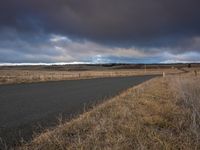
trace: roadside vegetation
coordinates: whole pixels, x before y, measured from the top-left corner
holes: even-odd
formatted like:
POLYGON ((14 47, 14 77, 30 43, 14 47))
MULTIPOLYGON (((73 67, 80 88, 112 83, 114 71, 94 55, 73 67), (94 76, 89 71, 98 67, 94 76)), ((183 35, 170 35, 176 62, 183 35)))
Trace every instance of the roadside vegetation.
POLYGON ((40 149, 44 150, 85 149, 85 150, 92 149, 150 149, 154 150, 157 149, 182 149, 189 150, 200 149, 200 85, 200 77, 191 73, 185 75, 167 76, 164 78, 158 77, 130 89, 96 107, 91 110, 68 122, 59 124, 54 130, 47 130, 43 133, 33 138, 33 140, 29 143, 25 143, 18 149, 25 150, 40 150, 40 149))

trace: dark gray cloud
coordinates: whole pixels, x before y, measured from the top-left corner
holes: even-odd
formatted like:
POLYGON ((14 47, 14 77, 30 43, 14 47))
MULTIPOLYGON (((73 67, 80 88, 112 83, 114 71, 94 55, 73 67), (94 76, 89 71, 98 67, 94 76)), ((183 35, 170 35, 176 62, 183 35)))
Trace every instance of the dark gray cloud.
MULTIPOLYGON (((82 53, 82 51, 87 51, 88 46, 79 46, 79 49, 73 46, 86 40, 89 47, 92 42, 97 44, 99 49, 95 51, 94 47, 95 54, 101 53, 105 54, 105 49, 109 51, 108 49, 116 50, 117 48, 126 49, 137 49, 142 52, 145 51, 150 51, 155 54, 155 49, 160 52, 165 51, 176 54, 191 52, 200 52, 200 1, 198 0, 0 0, 0 49, 1 53, 7 54, 8 50, 21 53, 33 55, 36 54, 41 56, 46 55, 48 56, 47 61, 54 55, 60 55, 60 51, 54 51, 56 46, 48 42, 52 35, 60 35, 68 37, 73 41, 72 48, 64 44, 64 47, 71 48, 75 54, 82 53)), ((63 47, 63 43, 60 43, 59 47, 63 47)), ((2 55, 0 59, 3 60, 2 55)), ((26 62, 29 58, 27 56, 26 62)))
MULTIPOLYGON (((78 37, 82 37, 105 42, 128 42, 126 41, 134 42, 134 41, 142 44, 151 42, 154 40, 158 42, 162 42, 157 39, 173 36, 171 37, 181 38, 189 36, 199 35, 200 31, 199 27, 200 25, 200 8, 199 10, 200 0, 124 0, 86 0, 82 1, 78 0, 17 0, 2 0, 0 3, 0 26, 10 26, 26 32, 35 31, 42 31, 62 33, 78 37)), ((178 39, 174 39, 175 43, 178 39)))

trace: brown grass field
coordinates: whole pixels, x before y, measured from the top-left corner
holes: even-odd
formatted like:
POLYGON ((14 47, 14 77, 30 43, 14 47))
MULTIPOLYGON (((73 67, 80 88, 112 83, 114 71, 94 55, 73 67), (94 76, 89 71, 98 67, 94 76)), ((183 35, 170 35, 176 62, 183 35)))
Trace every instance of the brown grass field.
POLYGON ((161 77, 157 77, 142 84, 135 87, 131 88, 117 96, 99 105, 68 122, 61 123, 54 129, 44 131, 42 134, 35 136, 31 142, 22 144, 22 146, 17 149, 24 150, 52 150, 79 149, 83 150, 94 149, 113 149, 117 150, 134 149, 150 149, 154 150, 161 149, 171 150, 182 149, 189 150, 200 149, 200 85, 200 75, 195 76, 193 71, 187 74, 171 75, 167 75, 165 78, 161 77))
POLYGON ((97 70, 77 71, 67 71, 47 70, 21 70, 17 69, 13 68, 14 69, 0 69, 0 84, 4 84, 23 83, 39 82, 50 81, 68 80, 79 79, 96 78, 107 77, 111 77, 126 76, 145 75, 150 75, 154 74, 155 75, 162 74, 163 72, 170 73, 177 73, 181 72, 180 70, 176 69, 147 69, 146 71, 143 69, 119 69, 113 70, 115 69, 109 70, 97 70))

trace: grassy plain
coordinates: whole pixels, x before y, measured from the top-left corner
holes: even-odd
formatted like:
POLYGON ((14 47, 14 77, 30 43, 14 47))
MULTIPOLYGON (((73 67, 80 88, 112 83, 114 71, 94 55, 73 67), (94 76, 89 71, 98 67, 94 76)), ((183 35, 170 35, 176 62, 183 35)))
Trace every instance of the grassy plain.
POLYGON ((145 69, 119 69, 113 70, 115 69, 109 70, 96 70, 76 71, 68 71, 48 70, 21 70, 13 68, 14 69, 0 69, 0 84, 4 84, 23 83, 39 82, 50 81, 68 80, 81 79, 94 78, 109 77, 128 76, 143 75, 162 74, 163 72, 170 73, 176 73, 181 72, 180 70, 176 69, 147 69, 145 72, 145 69))
POLYGON ((200 85, 200 79, 199 75, 195 76, 193 72, 181 75, 168 75, 164 78, 160 77, 155 78, 135 87, 131 88, 117 96, 103 103, 84 113, 71 121, 59 124, 54 130, 47 130, 43 133, 34 137, 32 141, 28 143, 24 143, 19 149, 24 150, 35 150, 74 149, 136 149, 183 149, 187 150, 200 149, 200 85))

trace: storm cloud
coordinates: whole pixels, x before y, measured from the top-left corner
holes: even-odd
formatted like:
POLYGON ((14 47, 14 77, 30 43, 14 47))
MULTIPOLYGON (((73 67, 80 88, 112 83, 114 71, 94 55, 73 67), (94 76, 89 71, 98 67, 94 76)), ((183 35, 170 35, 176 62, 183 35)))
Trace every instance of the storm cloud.
POLYGON ((187 61, 200 61, 200 1, 198 0, 107 0, 25 0, 1 0, 0 5, 0 62, 49 62, 92 61, 100 59, 105 62, 148 62, 187 61), (174 56, 182 56, 181 58, 174 56))

